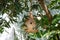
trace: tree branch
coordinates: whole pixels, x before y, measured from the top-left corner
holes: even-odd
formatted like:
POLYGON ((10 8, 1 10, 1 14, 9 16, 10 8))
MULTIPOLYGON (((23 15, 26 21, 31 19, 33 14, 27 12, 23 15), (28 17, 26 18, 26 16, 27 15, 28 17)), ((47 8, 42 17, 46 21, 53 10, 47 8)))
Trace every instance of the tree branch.
POLYGON ((44 4, 44 0, 38 0, 41 6, 46 13, 46 15, 48 18, 49 22, 53 21, 52 20, 52 16, 45 3, 44 4))

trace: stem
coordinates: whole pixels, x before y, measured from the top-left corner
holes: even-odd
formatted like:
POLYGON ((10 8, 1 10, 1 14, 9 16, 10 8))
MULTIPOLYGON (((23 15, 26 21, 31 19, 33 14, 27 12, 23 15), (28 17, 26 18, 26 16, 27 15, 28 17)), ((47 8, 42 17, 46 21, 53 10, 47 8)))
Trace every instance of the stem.
POLYGON ((56 34, 58 40, 60 40, 59 36, 60 35, 56 34))
POLYGON ((45 3, 44 4, 44 0, 38 0, 41 6, 46 13, 46 15, 48 18, 49 22, 53 21, 52 20, 52 16, 45 3))
POLYGON ((30 4, 31 2, 30 7, 30 11, 32 11, 32 0, 30 0, 30 4))

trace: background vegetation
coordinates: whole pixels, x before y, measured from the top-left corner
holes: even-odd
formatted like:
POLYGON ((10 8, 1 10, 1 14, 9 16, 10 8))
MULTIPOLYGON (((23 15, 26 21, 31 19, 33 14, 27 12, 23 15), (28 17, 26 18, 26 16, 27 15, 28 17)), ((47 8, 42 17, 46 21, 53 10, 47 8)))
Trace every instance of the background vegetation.
POLYGON ((32 8, 32 12, 34 16, 35 21, 37 26, 36 26, 38 30, 38 33, 30 33, 27 35, 27 32, 25 36, 28 35, 27 36, 27 37, 26 40, 30 40, 28 39, 33 40, 60 40, 60 0, 45 0, 45 4, 46 4, 48 8, 51 13, 52 17, 53 17, 51 22, 50 24, 48 18, 45 13, 45 12, 41 6, 42 5, 38 3, 40 2, 36 0, 32 0, 32 2, 29 1, 31 0, 0 0, 0 33, 3 33, 4 29, 4 27, 10 28, 10 23, 14 24, 13 23, 15 22, 16 23, 22 24, 21 26, 18 27, 22 28, 21 33, 22 31, 23 33, 24 34, 26 33, 24 32, 23 31, 23 29, 22 26, 24 23, 25 17, 26 19, 28 15, 27 15, 30 10, 30 8, 32 8), (9 20, 10 21, 5 20, 7 19, 3 17, 5 13, 6 14, 9 16, 7 16, 9 20), (21 19, 18 18, 22 15, 21 19), (18 21, 18 20, 22 20, 23 21, 18 21), (39 16, 40 19, 38 19, 39 16), (30 5, 31 4, 33 5, 30 5))

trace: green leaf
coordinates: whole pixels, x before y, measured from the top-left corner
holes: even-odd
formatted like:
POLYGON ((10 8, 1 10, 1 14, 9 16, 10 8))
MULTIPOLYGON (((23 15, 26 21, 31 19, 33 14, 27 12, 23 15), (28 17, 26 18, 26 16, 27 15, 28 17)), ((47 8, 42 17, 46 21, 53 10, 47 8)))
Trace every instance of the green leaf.
POLYGON ((2 33, 4 28, 1 26, 0 27, 0 33, 2 33))
POLYGON ((57 0, 53 0, 55 1, 51 1, 51 2, 48 6, 48 8, 52 8, 55 4, 56 6, 57 0))
POLYGON ((59 15, 56 14, 53 19, 52 24, 54 24, 58 23, 58 22, 60 19, 60 15, 58 14, 59 15))
POLYGON ((50 9, 60 9, 60 6, 55 6, 50 9))

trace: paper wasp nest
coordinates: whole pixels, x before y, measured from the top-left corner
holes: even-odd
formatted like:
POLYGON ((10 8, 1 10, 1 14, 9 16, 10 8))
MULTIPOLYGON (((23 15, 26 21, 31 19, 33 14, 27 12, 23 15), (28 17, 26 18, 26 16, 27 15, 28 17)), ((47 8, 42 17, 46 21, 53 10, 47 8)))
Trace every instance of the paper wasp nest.
POLYGON ((37 32, 36 25, 34 18, 32 14, 32 12, 29 13, 29 18, 26 20, 25 25, 27 26, 25 31, 28 33, 36 33, 37 32))

